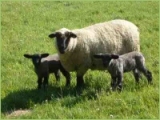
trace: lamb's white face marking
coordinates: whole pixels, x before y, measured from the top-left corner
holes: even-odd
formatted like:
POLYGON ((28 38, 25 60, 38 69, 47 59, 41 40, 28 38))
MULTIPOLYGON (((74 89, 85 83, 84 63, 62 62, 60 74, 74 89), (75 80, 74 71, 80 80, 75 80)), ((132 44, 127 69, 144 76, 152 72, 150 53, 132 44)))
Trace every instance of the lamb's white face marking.
POLYGON ((41 58, 39 54, 35 54, 34 56, 33 54, 32 61, 35 67, 38 67, 39 66, 41 62, 41 58))

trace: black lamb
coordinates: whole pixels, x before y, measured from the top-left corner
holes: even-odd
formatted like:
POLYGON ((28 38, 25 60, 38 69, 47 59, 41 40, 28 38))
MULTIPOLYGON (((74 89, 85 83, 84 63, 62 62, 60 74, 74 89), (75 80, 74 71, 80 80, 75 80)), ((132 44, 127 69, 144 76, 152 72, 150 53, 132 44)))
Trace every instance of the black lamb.
POLYGON ((43 84, 44 90, 48 84, 48 80, 49 76, 50 73, 54 73, 57 81, 59 81, 60 77, 59 69, 65 77, 66 79, 66 86, 70 85, 70 73, 66 71, 62 65, 61 64, 58 54, 49 55, 48 53, 45 53, 41 54, 32 54, 34 55, 28 54, 24 54, 24 57, 31 59, 33 63, 35 72, 37 75, 38 79, 37 83, 38 81, 38 88, 39 90, 42 86, 42 82, 43 84))

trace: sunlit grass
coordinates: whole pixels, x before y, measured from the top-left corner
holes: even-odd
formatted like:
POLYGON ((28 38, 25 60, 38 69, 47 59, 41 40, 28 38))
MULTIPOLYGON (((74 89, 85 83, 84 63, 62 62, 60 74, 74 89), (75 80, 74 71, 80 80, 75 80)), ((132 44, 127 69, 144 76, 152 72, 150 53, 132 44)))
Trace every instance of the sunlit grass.
POLYGON ((45 119, 49 118, 54 119, 63 119, 67 118, 80 119, 86 118, 91 119, 104 119, 117 118, 125 119, 158 118, 159 106, 159 47, 159 12, 159 3, 155 1, 151 2, 133 1, 135 2, 101 1, 80 2, 72 1, 68 2, 58 1, 55 2, 51 1, 42 2, 36 1, 33 2, 29 1, 3 1, 1 4, 1 42, 2 46, 1 55, 1 75, 1 108, 2 118, 7 118, 8 112, 21 109, 27 109, 31 110, 31 114, 28 114, 20 116, 13 116, 13 118, 31 118, 38 119, 42 118, 45 119), (109 73, 102 71, 93 71, 89 70, 84 77, 85 79, 85 86, 82 90, 78 90, 75 88, 76 82, 76 77, 75 73, 71 73, 72 76, 71 87, 65 87, 65 79, 61 74, 61 79, 60 83, 56 83, 55 77, 50 74, 49 86, 48 91, 40 90, 36 90, 37 82, 36 84, 37 79, 31 62, 23 57, 23 53, 40 53, 47 52, 51 54, 56 53, 56 51, 53 40, 49 39, 48 36, 54 30, 64 27, 71 29, 84 27, 93 24, 118 18, 125 19, 136 24, 140 30, 140 35, 141 51, 144 55, 146 59, 146 64, 148 68, 153 74, 153 85, 148 85, 145 77, 143 75, 139 85, 136 85, 133 75, 130 73, 124 75, 124 87, 122 93, 110 91, 110 78, 109 73))

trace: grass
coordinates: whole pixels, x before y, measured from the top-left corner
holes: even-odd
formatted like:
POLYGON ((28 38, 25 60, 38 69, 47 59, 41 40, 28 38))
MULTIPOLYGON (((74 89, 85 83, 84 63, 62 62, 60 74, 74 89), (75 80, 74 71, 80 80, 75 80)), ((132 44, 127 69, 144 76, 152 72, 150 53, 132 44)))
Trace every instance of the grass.
POLYGON ((112 118, 119 119, 117 118, 126 119, 148 119, 159 118, 159 59, 159 1, 150 1, 146 2, 138 1, 126 2, 96 1, 85 2, 77 1, 54 1, 39 1, 1 1, 1 39, 2 37, 1 46, 1 93, 1 116, 3 119, 8 118, 10 112, 18 110, 31 110, 30 114, 11 116, 9 118, 21 119, 26 118, 31 119, 45 119, 49 118, 54 119, 63 119, 67 118, 80 119, 86 118, 91 119, 108 119, 112 118), (33 70, 32 62, 23 57, 23 53, 40 53, 47 52, 51 54, 56 53, 56 50, 53 41, 48 38, 49 34, 57 29, 64 27, 71 29, 83 27, 117 18, 126 19, 136 24, 140 28, 141 50, 145 55, 147 66, 153 74, 153 85, 148 85, 145 77, 143 77, 139 85, 136 85, 132 74, 129 73, 124 75, 124 90, 120 93, 116 92, 112 92, 109 90, 110 84, 110 78, 109 74, 102 71, 88 71, 85 76, 85 87, 81 90, 75 89, 76 81, 75 73, 71 73, 72 76, 71 87, 65 87, 65 79, 61 74, 61 81, 57 84, 54 76, 50 76, 48 91, 37 90, 36 76, 33 70))

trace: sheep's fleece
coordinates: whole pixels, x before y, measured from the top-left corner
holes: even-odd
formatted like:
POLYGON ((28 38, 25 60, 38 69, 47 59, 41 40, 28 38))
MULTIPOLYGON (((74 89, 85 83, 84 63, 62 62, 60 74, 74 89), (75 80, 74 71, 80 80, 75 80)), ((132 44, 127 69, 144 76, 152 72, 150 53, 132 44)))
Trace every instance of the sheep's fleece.
MULTIPOLYGON (((105 69, 103 66, 102 61, 94 58, 93 55, 99 53, 108 53, 121 54, 119 55, 133 51, 140 51, 139 38, 139 32, 137 26, 130 22, 125 20, 111 20, 111 21, 100 23, 87 27, 80 29, 70 30, 66 28, 63 28, 55 32, 61 32, 59 33, 64 34, 66 32, 71 32, 75 34, 76 36, 75 38, 71 37, 70 39, 67 47, 64 54, 61 54, 57 48, 60 58, 61 62, 64 67, 67 71, 76 71, 78 76, 83 76, 88 69, 105 69)), ((58 48, 57 45, 56 43, 56 47, 58 48)), ((57 38, 56 41, 58 40, 57 38)))

